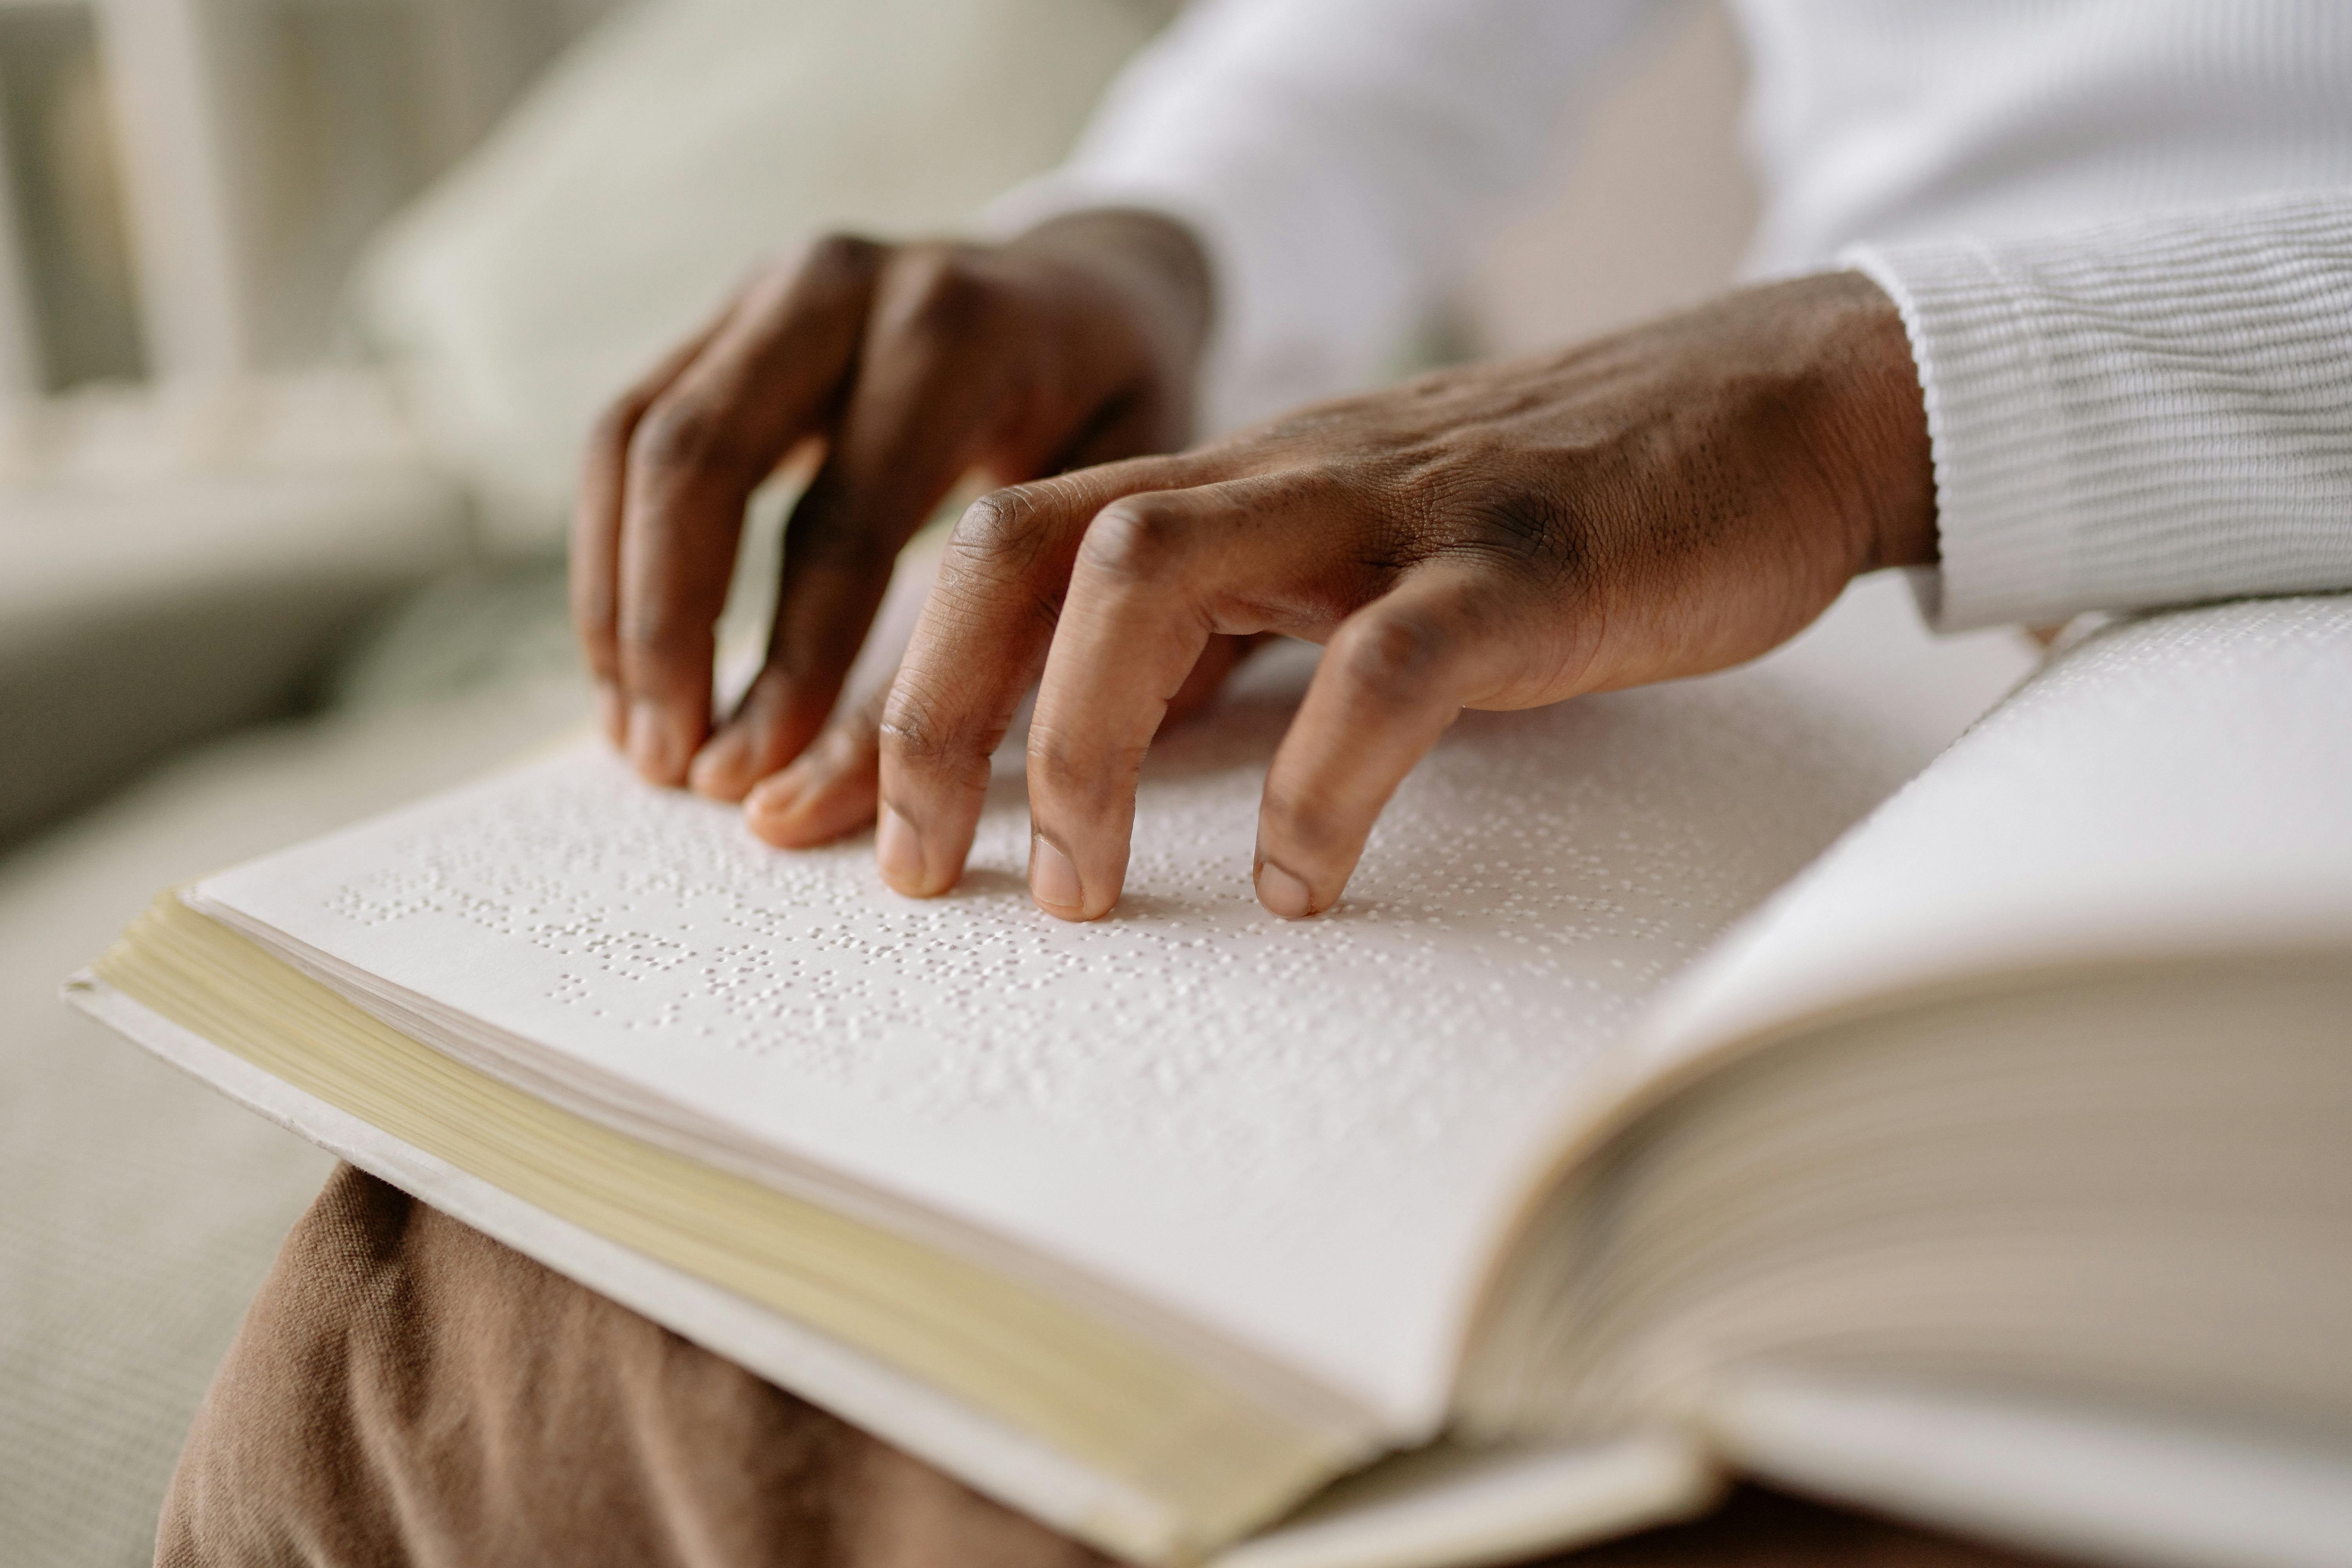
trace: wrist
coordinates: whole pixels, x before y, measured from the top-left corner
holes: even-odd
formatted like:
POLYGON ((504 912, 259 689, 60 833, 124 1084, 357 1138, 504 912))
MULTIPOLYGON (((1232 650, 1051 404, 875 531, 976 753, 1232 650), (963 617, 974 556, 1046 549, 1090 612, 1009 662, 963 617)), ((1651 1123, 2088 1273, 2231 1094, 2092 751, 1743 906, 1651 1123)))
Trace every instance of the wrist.
POLYGON ((1848 395, 1844 401, 1862 509, 1869 522, 1864 569, 1935 564, 1939 557, 1936 489, 1924 393, 1906 329, 1895 302, 1879 285, 1857 270, 1826 275, 1820 280, 1834 300, 1837 317, 1832 341, 1848 395))
POLYGON ((1150 210, 1105 207, 1066 214, 1043 222, 1010 241, 1009 248, 1046 258, 1082 270, 1120 297, 1136 321, 1189 382, 1205 348, 1213 312, 1213 281, 1205 249, 1190 228, 1173 217, 1150 210))

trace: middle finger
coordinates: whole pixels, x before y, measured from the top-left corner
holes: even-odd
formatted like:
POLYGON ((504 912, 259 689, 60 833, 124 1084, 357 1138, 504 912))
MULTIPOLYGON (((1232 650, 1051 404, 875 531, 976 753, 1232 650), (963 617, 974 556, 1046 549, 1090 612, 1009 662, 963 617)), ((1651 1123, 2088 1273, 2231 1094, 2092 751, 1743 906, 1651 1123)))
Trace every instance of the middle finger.
POLYGON ((1042 909, 1068 920, 1093 920, 1109 911, 1122 890, 1131 837, 1137 782, 1149 747, 1215 634, 1253 634, 1275 626, 1312 635, 1325 616, 1290 578, 1302 532, 1299 512, 1327 504, 1322 489, 1291 476, 1234 480, 1127 497, 1108 505, 1092 521, 1074 562, 1066 601, 1047 658, 1027 753, 1033 826, 1030 889, 1042 909))

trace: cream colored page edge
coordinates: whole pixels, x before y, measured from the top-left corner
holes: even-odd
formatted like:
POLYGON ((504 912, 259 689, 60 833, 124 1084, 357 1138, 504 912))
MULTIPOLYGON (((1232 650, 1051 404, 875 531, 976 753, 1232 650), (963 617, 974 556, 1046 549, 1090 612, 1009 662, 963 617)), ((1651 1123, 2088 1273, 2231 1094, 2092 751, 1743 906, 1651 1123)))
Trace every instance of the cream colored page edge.
POLYGON ((1148 1562, 1167 1559, 1184 1531, 1170 1509, 831 1339, 545 1213, 264 1072, 85 973, 68 984, 66 999, 155 1055, 276 1123, 715 1352, 796 1392, 1022 1511, 1118 1554, 1148 1562))
POLYGON ((544 1061, 544 1047, 519 1038, 512 1056, 483 1052, 448 1039, 446 1024, 422 1013, 431 999, 391 993, 366 973, 201 893, 201 883, 180 893, 183 906, 238 936, 385 1026, 457 1062, 569 1114, 706 1166, 731 1173, 987 1271, 1123 1331, 1225 1384, 1250 1388, 1257 1400, 1297 1424, 1360 1444, 1374 1430, 1371 1415, 1309 1376, 1216 1336, 1212 1331, 1003 1236, 970 1226, 792 1155, 760 1160, 738 1133, 719 1126, 703 1130, 700 1137, 682 1135, 677 1123, 634 1114, 627 1083, 606 1083, 602 1094, 583 1093, 544 1061))
MULTIPOLYGON (((834 1340, 551 1215, 300 1090, 157 1014, 85 971, 67 984, 66 1000, 157 1057, 278 1125, 754 1373, 787 1387, 1014 1509, 1115 1554, 1142 1561, 1171 1560, 1183 1523, 1160 1503, 834 1340)), ((1719 1484, 1695 1442, 1654 1436, 1561 1450, 1505 1453, 1422 1485, 1402 1487, 1259 1535, 1210 1559, 1216 1568, 1429 1568, 1491 1562, 1623 1532, 1703 1510, 1719 1484)))

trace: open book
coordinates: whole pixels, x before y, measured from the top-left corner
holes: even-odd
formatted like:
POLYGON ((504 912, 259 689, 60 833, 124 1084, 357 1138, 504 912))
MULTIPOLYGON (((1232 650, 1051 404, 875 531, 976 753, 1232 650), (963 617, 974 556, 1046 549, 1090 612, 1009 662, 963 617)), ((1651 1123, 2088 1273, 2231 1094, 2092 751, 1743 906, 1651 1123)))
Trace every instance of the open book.
POLYGON ((2034 663, 2007 635, 1933 641, 1887 580, 1865 583, 1794 645, 1738 671, 1517 714, 1467 713, 1397 796, 1338 910, 1285 924, 1253 902, 1247 871, 1260 780, 1314 653, 1277 649, 1202 718, 1163 735, 1145 772, 1127 899, 1106 921, 1067 926, 1029 905, 1018 753, 1002 759, 969 873, 951 897, 916 903, 881 888, 866 843, 792 854, 758 846, 730 809, 639 785, 595 745, 569 750, 165 896, 70 994, 148 1047, 384 1178, 1054 1524, 1137 1562, 1346 1568, 1496 1561, 1697 1510, 1737 1470, 2002 1537, 2154 1561, 2352 1562, 2352 599, 2273 600, 2114 625, 2067 648, 1969 729, 2034 663))

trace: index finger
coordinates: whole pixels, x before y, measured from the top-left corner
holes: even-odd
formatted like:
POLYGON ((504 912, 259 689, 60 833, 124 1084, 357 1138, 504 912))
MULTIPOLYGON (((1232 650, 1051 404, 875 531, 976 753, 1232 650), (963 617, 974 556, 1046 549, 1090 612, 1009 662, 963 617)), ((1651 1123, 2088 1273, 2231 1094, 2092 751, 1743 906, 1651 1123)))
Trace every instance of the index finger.
POLYGON ((992 754, 1003 739, 1020 700, 1042 667, 1061 606, 1079 539, 1097 510, 1126 494, 1182 486, 1203 467, 1197 458, 1138 458, 999 491, 976 501, 960 521, 883 714, 877 861, 885 880, 902 893, 929 897, 948 891, 961 876, 984 798, 992 754))
POLYGON ((1393 589, 1349 616, 1335 632, 1268 771, 1263 792, 1253 878, 1262 905, 1288 920, 1320 913, 1339 900, 1379 816, 1407 774, 1469 705, 1500 685, 1509 664, 1516 607, 1475 570, 1458 563, 1429 563, 1410 569, 1393 589))

